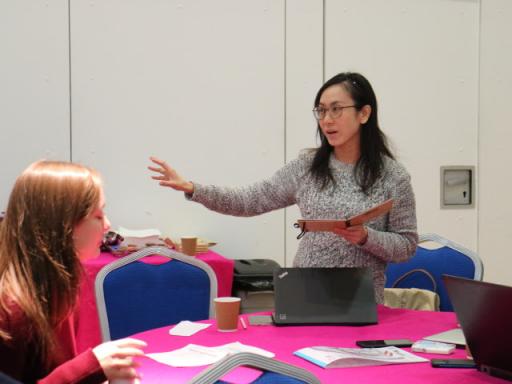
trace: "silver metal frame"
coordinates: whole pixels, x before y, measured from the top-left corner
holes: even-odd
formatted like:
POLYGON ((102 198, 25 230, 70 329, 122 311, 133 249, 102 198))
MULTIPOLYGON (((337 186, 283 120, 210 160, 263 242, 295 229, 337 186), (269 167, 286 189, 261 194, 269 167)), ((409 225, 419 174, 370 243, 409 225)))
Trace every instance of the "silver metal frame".
POLYGON ((426 241, 432 241, 437 243, 441 245, 449 247, 465 255, 470 258, 473 262, 475 267, 474 280, 479 280, 480 282, 483 278, 484 268, 482 261, 478 255, 474 252, 451 241, 439 235, 431 233, 426 233, 428 234, 419 235, 419 244, 426 241))
POLYGON ((249 366, 277 373, 300 380, 308 384, 320 384, 320 381, 310 372, 302 368, 286 363, 256 354, 247 352, 243 352, 227 356, 192 378, 187 384, 213 384, 231 370, 239 366, 249 366))
POLYGON ((180 261, 198 267, 206 272, 210 280, 210 296, 209 317, 214 318, 214 304, 213 300, 217 297, 217 293, 218 285, 215 273, 211 267, 206 263, 191 256, 188 256, 165 247, 159 247, 155 246, 142 249, 124 257, 107 265, 100 270, 95 279, 95 293, 98 313, 102 337, 103 342, 111 340, 110 336, 109 323, 107 314, 103 288, 103 284, 106 277, 109 273, 123 266, 150 255, 159 255, 180 261))

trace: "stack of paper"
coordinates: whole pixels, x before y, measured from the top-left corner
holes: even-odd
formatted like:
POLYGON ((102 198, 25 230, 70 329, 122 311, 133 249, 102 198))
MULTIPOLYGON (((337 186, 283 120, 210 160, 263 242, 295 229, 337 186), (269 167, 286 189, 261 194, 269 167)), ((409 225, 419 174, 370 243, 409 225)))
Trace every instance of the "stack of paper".
POLYGON ((157 229, 151 229, 133 230, 121 227, 119 227, 118 232, 124 239, 121 245, 123 247, 131 247, 140 249, 148 246, 157 245, 165 245, 163 241, 160 239, 161 235, 160 231, 157 229))

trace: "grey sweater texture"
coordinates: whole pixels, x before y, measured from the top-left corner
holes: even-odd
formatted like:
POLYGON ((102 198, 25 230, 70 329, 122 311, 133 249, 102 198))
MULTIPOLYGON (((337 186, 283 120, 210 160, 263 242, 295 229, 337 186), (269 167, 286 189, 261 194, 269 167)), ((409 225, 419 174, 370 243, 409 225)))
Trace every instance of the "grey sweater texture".
POLYGON ((365 244, 361 246, 352 244, 336 234, 328 232, 307 232, 301 240, 293 263, 293 267, 370 267, 373 275, 377 302, 382 303, 385 280, 385 269, 388 262, 400 262, 408 260, 415 252, 418 240, 414 196, 409 175, 403 166, 396 161, 386 157, 384 170, 379 178, 365 195, 355 181, 353 173, 354 165, 341 162, 331 155, 329 166, 336 182, 323 189, 309 172, 313 157, 313 151, 303 152, 297 159, 288 163, 269 178, 245 187, 224 187, 194 183, 194 195, 187 195, 188 199, 202 204, 209 209, 224 214, 236 216, 253 216, 297 204, 304 219, 345 219, 360 213, 388 199, 393 199, 393 206, 390 212, 365 224, 368 231, 368 238, 365 244))

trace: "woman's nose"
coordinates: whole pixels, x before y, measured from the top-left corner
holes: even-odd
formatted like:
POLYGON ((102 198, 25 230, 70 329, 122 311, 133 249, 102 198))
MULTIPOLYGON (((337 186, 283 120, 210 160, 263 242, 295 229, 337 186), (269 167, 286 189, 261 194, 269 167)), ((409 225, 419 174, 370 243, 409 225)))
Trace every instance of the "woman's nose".
POLYGON ((111 227, 111 223, 106 215, 104 217, 104 231, 105 233, 108 232, 111 227))

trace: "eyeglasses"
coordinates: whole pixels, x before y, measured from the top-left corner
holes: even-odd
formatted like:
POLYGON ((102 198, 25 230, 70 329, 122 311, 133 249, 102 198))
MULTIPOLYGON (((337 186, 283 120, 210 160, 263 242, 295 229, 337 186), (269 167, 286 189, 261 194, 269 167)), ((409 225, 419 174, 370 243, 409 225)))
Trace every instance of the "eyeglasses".
POLYGON ((318 120, 323 120, 326 116, 327 112, 329 112, 330 117, 334 119, 339 118, 342 114, 344 109, 347 108, 353 108, 351 107, 357 108, 357 106, 356 105, 344 106, 338 105, 334 105, 329 108, 320 107, 316 107, 312 110, 315 118, 318 120))

